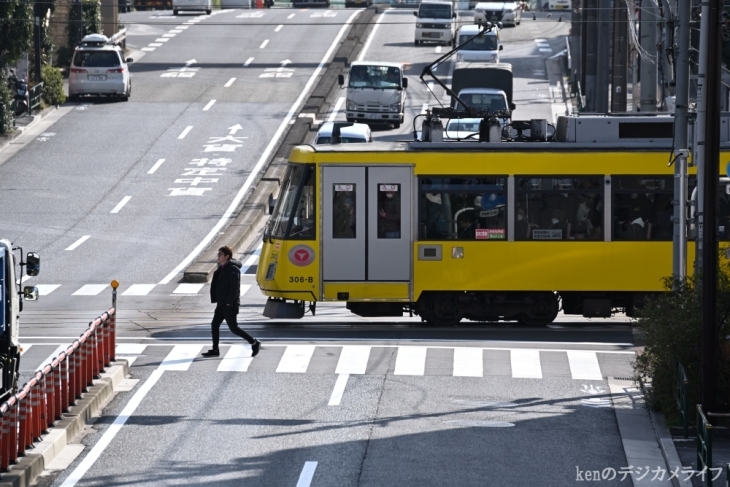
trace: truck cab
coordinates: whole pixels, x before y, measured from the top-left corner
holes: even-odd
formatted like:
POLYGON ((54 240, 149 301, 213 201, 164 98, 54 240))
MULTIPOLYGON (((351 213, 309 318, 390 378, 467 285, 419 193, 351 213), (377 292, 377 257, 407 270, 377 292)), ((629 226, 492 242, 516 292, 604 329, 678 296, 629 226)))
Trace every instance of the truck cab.
MULTIPOLYGON (((393 125, 397 130, 404 121, 404 110, 408 80, 403 75, 403 68, 402 63, 357 61, 351 64, 347 82, 346 115, 347 122, 357 122, 369 124, 383 123, 393 125)), ((340 74, 338 80, 341 88, 345 88, 345 78, 340 74)))
MULTIPOLYGON (((37 253, 29 252, 25 261, 22 260, 22 248, 20 262, 16 262, 15 249, 8 240, 0 239, 0 381, 0 402, 4 401, 17 390, 17 383, 19 375, 20 348, 19 339, 19 314, 22 310, 23 304, 19 287, 24 269, 25 274, 32 277, 38 275, 40 267, 40 259, 37 253), (20 272, 16 274, 16 266, 19 267, 20 272)), ((26 286, 22 292, 23 300, 33 301, 38 299, 38 288, 31 286, 26 286)))

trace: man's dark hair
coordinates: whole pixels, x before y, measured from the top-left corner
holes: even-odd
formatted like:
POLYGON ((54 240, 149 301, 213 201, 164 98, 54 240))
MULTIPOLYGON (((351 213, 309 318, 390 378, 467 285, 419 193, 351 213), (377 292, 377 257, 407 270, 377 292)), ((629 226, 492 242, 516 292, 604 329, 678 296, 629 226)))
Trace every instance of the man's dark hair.
POLYGON ((222 246, 224 247, 220 247, 218 250, 226 256, 230 258, 231 258, 233 253, 231 247, 229 246, 222 246))

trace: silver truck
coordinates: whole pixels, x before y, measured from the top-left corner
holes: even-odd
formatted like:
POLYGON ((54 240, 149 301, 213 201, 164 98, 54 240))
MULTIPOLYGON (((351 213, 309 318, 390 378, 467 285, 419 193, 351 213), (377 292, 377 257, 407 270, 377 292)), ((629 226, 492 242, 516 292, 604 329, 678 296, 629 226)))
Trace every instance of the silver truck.
MULTIPOLYGON (((369 124, 379 123, 392 124, 397 130, 404 121, 404 110, 408 80, 403 75, 403 67, 401 63, 357 61, 352 63, 348 77, 346 104, 346 118, 348 122, 357 122, 369 124)), ((345 88, 345 79, 343 75, 339 75, 338 80, 341 88, 345 88)))

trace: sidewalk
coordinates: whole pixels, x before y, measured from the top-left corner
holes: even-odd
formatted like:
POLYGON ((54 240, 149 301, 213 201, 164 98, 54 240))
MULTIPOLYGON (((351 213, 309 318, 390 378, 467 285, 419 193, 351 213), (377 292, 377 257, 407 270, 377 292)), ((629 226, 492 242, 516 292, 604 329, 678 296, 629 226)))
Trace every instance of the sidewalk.
MULTIPOLYGON (((727 481, 724 469, 725 465, 730 463, 730 433, 726 430, 716 430, 712 442, 713 445, 712 452, 713 463, 712 468, 722 468, 722 472, 718 478, 712 482, 712 486, 725 486, 727 481)), ((696 436, 692 430, 687 440, 683 439, 678 429, 673 429, 672 433, 678 436, 673 436, 674 444, 681 460, 682 465, 689 468, 696 469, 697 464, 696 436)), ((692 479, 692 485, 698 487, 706 485, 701 478, 694 476, 692 479)), ((713 474, 713 476, 717 474, 716 470, 713 474)))

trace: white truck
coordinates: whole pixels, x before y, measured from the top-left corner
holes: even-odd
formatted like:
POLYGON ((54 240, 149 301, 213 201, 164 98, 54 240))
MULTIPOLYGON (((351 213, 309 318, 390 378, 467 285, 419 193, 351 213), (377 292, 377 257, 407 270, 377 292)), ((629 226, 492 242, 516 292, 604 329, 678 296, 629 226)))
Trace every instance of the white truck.
POLYGON ((26 286, 22 292, 22 301, 20 286, 23 279, 23 273, 31 277, 38 275, 40 268, 40 259, 37 253, 31 252, 27 253, 26 262, 22 258, 22 249, 13 247, 8 240, 0 239, 0 381, 0 404, 6 400, 17 391, 19 372, 20 351, 19 336, 19 315, 23 307, 23 300, 33 301, 38 300, 38 288, 31 286, 26 286), (20 250, 20 262, 16 262, 15 250, 20 250), (21 272, 16 275, 16 264, 21 272))
MULTIPOLYGON (((463 101, 474 109, 487 110, 491 113, 498 112, 509 112, 511 120, 511 111, 515 109, 515 105, 512 101, 513 83, 512 64, 502 63, 489 64, 482 63, 456 62, 453 69, 451 90, 463 101)), ((451 108, 464 108, 459 106, 456 97, 452 97, 451 108)))
MULTIPOLYGON (((348 122, 357 122, 369 124, 392 124, 397 130, 404 121, 404 110, 408 80, 403 75, 403 68, 402 63, 357 61, 352 63, 348 77, 346 103, 346 118, 348 122)), ((339 74, 338 79, 341 88, 345 87, 345 75, 339 74)))

